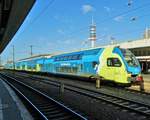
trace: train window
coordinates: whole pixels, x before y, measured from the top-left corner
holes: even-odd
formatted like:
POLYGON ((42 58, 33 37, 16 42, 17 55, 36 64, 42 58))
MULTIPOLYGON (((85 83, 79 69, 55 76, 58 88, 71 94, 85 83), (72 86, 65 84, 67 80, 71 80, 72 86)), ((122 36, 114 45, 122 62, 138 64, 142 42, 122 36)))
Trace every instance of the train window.
POLYGON ((107 66, 112 67, 121 67, 122 64, 121 63, 119 59, 117 58, 108 58, 107 61, 107 66))
POLYGON ((24 70, 25 69, 25 65, 22 65, 22 69, 24 70))
POLYGON ((56 61, 60 60, 59 59, 59 57, 56 57, 56 61))
POLYGON ((83 65, 81 64, 79 64, 78 67, 79 70, 82 70, 83 69, 83 65))
POLYGON ((65 56, 55 57, 55 61, 60 61, 73 60, 77 60, 82 59, 82 55, 80 54, 75 54, 77 55, 73 55, 65 56))
POLYGON ((27 69, 31 69, 31 66, 27 66, 27 69))
POLYGON ((76 60, 78 56, 76 55, 75 55, 71 58, 74 60, 76 60))
POLYGON ((56 56, 55 61, 58 61, 58 57, 57 58, 56 56))
POLYGON ((73 57, 72 55, 70 60, 74 60, 74 55, 73 57))
POLYGON ((20 69, 20 66, 17 66, 17 69, 20 69))
POLYGON ((72 56, 68 56, 68 60, 71 60, 72 58, 72 56))
POLYGON ((68 60, 68 56, 64 56, 64 60, 63 58, 64 61, 68 60))
POLYGON ((62 57, 58 57, 57 61, 61 61, 62 59, 62 57))

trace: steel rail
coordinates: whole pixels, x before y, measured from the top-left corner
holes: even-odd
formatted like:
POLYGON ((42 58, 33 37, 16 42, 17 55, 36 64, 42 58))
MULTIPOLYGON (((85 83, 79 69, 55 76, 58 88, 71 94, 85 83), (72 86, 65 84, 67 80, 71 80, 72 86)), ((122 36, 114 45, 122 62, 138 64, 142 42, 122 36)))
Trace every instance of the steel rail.
MULTIPOLYGON (((115 88, 113 89, 123 90, 128 92, 135 93, 143 95, 149 95, 150 97, 150 93, 148 92, 136 90, 132 89, 125 88, 121 88, 117 87, 119 88, 115 88)), ((25 77, 32 78, 28 76, 24 76, 31 73, 24 73, 24 75, 20 75, 25 77)), ((40 77, 36 76, 32 76, 33 79, 36 78, 40 79, 40 77)), ((47 78, 43 78, 46 79, 47 79, 47 78)), ((51 81, 53 81, 52 79, 51 81)), ((111 88, 113 88, 112 86, 111 88)), ((58 79, 58 78, 57 77, 57 79, 58 79)), ((49 80, 50 79, 48 79, 48 80, 49 80)), ((108 86, 107 85, 107 87, 108 87, 108 86)))
MULTIPOLYGON (((101 100, 115 105, 129 110, 138 113, 142 114, 142 115, 150 117, 150 105, 146 104, 136 101, 135 101, 125 98, 118 96, 117 96, 110 94, 99 91, 93 90, 87 88, 81 87, 83 86, 78 86, 65 83, 63 83, 64 85, 64 89, 78 93, 78 94, 87 96, 97 100, 101 100)), ((42 79, 41 81, 46 83, 52 85, 59 87, 60 87, 61 82, 57 81, 58 82, 47 81, 42 79)), ((32 78, 34 81, 33 77, 32 78)), ((39 77, 38 79, 40 79, 39 77)))
MULTIPOLYGON (((48 117, 46 117, 50 114, 47 114, 48 113, 50 113, 50 111, 46 111, 48 112, 44 111, 44 112, 40 110, 38 105, 31 102, 31 100, 30 100, 21 92, 20 91, 20 90, 15 87, 11 82, 15 82, 14 81, 18 83, 17 84, 19 83, 20 85, 25 87, 29 89, 31 89, 29 90, 41 96, 38 97, 40 97, 44 96, 44 98, 45 98, 50 102, 52 102, 58 106, 59 108, 60 110, 60 108, 64 110, 65 111, 62 111, 61 112, 62 115, 62 112, 64 112, 64 114, 68 115, 70 116, 64 116, 64 119, 62 118, 55 118, 58 119, 62 119, 60 120, 65 120, 65 119, 65 117, 66 117, 66 119, 67 120, 70 118, 70 119, 81 120, 86 120, 88 119, 84 117, 74 111, 69 108, 65 106, 61 103, 55 100, 41 92, 30 86, 25 84, 24 83, 19 81, 14 78, 12 78, 9 76, 7 76, 3 74, 0 75, 3 77, 0 77, 4 80, 5 78, 5 81, 21 95, 36 109, 37 112, 38 110, 38 114, 39 112, 41 116, 46 120, 48 120, 48 117), (13 81, 9 82, 11 81, 8 82, 8 79, 12 79, 13 81)), ((40 104, 39 102, 38 104, 40 104)))

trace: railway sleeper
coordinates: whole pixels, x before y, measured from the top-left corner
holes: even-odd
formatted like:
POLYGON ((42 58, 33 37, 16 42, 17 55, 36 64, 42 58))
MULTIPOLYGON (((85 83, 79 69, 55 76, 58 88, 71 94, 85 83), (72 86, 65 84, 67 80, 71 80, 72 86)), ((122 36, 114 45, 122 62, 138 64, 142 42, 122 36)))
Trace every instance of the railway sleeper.
POLYGON ((131 104, 126 107, 137 107, 137 104, 131 104))
POLYGON ((150 115, 150 109, 147 110, 142 112, 146 113, 149 113, 150 115))
POLYGON ((64 112, 61 110, 56 110, 52 111, 43 111, 49 114, 58 114, 64 112))
POLYGON ((39 105, 36 104, 36 106, 38 106, 40 108, 52 108, 56 106, 54 105, 41 105, 43 104, 39 105))
POLYGON ((141 107, 143 106, 135 108, 137 110, 142 110, 143 111, 147 109, 147 107, 141 107))
POLYGON ((59 110, 55 111, 52 112, 52 111, 47 112, 43 111, 43 115, 44 114, 48 116, 53 116, 51 117, 60 116, 67 115, 69 114, 63 111, 57 111, 59 110))
POLYGON ((118 98, 113 98, 112 101, 114 101, 114 102, 118 100, 118 98))
POLYGON ((56 118, 56 119, 60 118, 64 116, 70 116, 66 113, 61 113, 63 112, 55 114, 44 113, 47 117, 48 115, 48 117, 50 120, 56 118))
POLYGON ((119 104, 119 103, 123 103, 123 101, 121 100, 115 100, 117 101, 113 101, 115 102, 119 104))
POLYGON ((56 106, 52 104, 51 104, 47 102, 48 103, 42 103, 44 102, 41 103, 37 103, 35 104, 41 107, 44 106, 56 106))
POLYGON ((126 106, 130 104, 129 102, 122 102, 124 103, 120 103, 120 105, 126 105, 126 106))
POLYGON ((67 115, 69 116, 64 116, 59 118, 53 119, 50 120, 80 120, 76 118, 72 118, 74 117, 67 115))
POLYGON ((44 111, 48 110, 46 111, 52 111, 57 110, 59 109, 55 106, 56 107, 48 107, 44 106, 46 107, 40 107, 38 108, 44 111))

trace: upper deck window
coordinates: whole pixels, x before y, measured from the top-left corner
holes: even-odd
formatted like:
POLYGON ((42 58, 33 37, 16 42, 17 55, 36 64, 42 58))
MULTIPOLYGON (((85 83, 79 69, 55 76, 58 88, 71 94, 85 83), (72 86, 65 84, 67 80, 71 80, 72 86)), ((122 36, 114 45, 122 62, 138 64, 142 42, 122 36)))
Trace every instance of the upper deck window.
POLYGON ((73 55, 61 56, 55 57, 55 61, 63 61, 74 60, 78 60, 82 59, 82 55, 80 54, 77 54, 73 55))

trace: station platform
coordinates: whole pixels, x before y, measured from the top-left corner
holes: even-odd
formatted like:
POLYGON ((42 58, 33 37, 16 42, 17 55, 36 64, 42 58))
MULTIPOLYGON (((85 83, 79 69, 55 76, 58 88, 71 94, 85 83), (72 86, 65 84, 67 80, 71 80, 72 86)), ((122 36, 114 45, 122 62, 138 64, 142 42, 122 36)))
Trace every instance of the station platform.
POLYGON ((13 90, 0 78, 0 120, 33 120, 33 118, 32 117, 23 104, 13 90))

